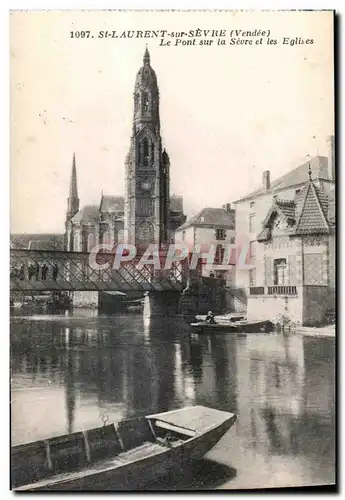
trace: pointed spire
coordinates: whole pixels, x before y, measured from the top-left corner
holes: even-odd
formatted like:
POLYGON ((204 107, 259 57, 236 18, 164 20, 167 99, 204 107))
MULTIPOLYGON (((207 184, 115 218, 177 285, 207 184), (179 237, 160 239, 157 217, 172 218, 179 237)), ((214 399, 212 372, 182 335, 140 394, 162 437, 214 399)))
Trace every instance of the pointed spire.
POLYGON ((77 182, 76 163, 75 153, 73 153, 73 157, 72 168, 70 184, 69 197, 70 198, 78 198, 77 182))
POLYGON ((79 202, 77 184, 77 179, 76 162, 75 153, 73 153, 73 158, 71 175, 67 210, 67 220, 70 220, 79 210, 79 202))
POLYGON ((150 56, 147 45, 146 43, 146 47, 143 59, 144 65, 146 64, 150 64, 150 56))

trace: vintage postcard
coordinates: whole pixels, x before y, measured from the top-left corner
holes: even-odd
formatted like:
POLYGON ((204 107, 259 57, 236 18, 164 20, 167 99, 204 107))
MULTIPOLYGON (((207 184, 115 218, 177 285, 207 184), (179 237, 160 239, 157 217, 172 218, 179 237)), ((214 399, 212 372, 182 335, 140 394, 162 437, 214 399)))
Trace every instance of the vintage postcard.
POLYGON ((119 491, 246 490, 315 486, 335 488, 336 235, 336 168, 334 110, 334 11, 210 11, 14 10, 10 14, 11 165, 10 299, 11 383, 11 489, 18 491, 119 491))

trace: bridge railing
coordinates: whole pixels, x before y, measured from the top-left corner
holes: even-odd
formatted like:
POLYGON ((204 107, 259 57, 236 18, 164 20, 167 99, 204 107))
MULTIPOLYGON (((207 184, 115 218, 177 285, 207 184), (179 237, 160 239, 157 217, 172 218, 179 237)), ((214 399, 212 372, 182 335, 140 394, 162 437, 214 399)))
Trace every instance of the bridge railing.
POLYGON ((174 262, 169 270, 156 270, 152 264, 140 264, 140 255, 134 260, 122 263, 118 269, 113 268, 114 254, 106 253, 97 254, 96 263, 101 264, 107 264, 102 270, 93 265, 90 253, 76 252, 66 252, 62 251, 11 249, 10 278, 11 289, 20 291, 31 290, 143 290, 167 290, 180 289, 185 281, 184 269, 180 262, 174 262))

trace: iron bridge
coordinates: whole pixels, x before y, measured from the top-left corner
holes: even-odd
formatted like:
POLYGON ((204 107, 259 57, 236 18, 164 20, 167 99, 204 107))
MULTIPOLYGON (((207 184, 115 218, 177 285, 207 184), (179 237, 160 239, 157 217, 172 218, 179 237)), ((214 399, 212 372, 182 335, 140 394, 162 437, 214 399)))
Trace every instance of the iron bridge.
POLYGON ((122 262, 119 269, 113 269, 112 263, 114 258, 114 254, 101 253, 97 254, 97 262, 102 263, 108 262, 110 264, 104 269, 97 269, 91 265, 89 253, 45 250, 10 249, 10 291, 18 292, 64 291, 68 292, 79 291, 153 291, 157 292, 172 291, 182 292, 186 282, 184 264, 180 262, 173 263, 170 270, 155 270, 153 265, 147 264, 139 265, 140 257, 130 262, 122 262))

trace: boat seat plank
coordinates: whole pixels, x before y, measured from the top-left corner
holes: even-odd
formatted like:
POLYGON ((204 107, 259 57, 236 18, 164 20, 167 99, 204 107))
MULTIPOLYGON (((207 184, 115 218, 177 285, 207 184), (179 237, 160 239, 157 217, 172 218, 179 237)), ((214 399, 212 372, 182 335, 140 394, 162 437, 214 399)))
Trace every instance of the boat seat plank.
POLYGON ((87 459, 84 436, 82 432, 78 432, 67 435, 56 437, 49 439, 50 454, 51 466, 54 473, 61 473, 82 468, 87 464, 87 459))
POLYGON ((98 428, 85 431, 86 438, 89 446, 91 462, 96 462, 102 459, 107 457, 116 455, 122 451, 121 445, 114 424, 110 424, 98 428))
POLYGON ((195 433, 194 431, 174 425, 162 421, 156 420, 155 423, 156 427, 175 432, 185 435, 188 437, 194 437, 195 433))
POLYGON ((136 448, 145 442, 154 442, 154 436, 148 420, 144 417, 141 418, 133 419, 125 421, 120 422, 116 425, 116 429, 123 446, 123 451, 127 451, 131 449, 136 448))
POLYGON ((189 407, 179 410, 175 410, 160 414, 152 415, 148 416, 147 418, 167 423, 197 432, 202 432, 219 424, 226 419, 229 418, 229 414, 230 413, 201 406, 195 406, 193 407, 189 407))
POLYGON ((120 454, 114 457, 106 459, 77 471, 61 473, 34 483, 34 484, 22 486, 16 490, 19 491, 29 490, 33 486, 42 488, 62 482, 74 481, 97 473, 101 473, 118 467, 125 466, 136 460, 157 454, 158 453, 162 453, 166 451, 165 447, 157 443, 148 442, 143 444, 139 447, 120 454))

